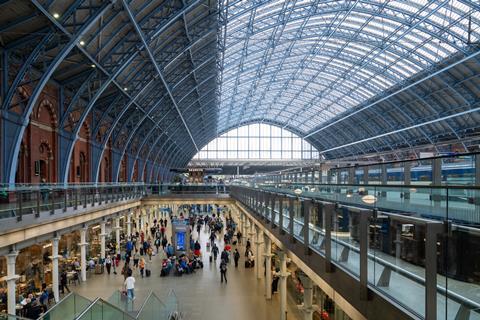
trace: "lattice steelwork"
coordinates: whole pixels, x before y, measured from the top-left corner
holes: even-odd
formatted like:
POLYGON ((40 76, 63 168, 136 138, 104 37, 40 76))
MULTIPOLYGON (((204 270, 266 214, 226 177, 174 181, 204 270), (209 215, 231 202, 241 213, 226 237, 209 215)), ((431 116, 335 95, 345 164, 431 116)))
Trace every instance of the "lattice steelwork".
POLYGON ((225 39, 221 89, 221 98, 218 128, 221 133, 242 123, 269 122, 306 134, 343 113, 394 86, 403 83, 411 76, 429 69, 436 63, 455 53, 469 53, 471 43, 478 41, 480 33, 480 14, 477 1, 420 1, 337 1, 242 1, 230 0, 225 8, 226 22, 222 30, 226 35, 225 39))

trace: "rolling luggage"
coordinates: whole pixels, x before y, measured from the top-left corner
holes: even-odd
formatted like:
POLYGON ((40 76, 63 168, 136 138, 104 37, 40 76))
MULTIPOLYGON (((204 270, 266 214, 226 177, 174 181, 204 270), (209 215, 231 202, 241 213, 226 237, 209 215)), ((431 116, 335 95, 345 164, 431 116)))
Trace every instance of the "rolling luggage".
POLYGON ((150 277, 151 275, 151 270, 150 269, 146 269, 145 272, 146 277, 150 277))

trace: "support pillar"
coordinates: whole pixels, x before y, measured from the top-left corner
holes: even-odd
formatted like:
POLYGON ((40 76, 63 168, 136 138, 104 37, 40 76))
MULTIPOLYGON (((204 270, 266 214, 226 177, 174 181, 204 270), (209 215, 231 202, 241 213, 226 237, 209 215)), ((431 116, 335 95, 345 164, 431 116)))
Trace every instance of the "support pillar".
POLYGON ((280 253, 279 251, 280 265, 280 272, 279 276, 280 278, 279 280, 280 284, 279 288, 280 298, 280 320, 286 320, 287 318, 287 278, 290 274, 291 273, 287 272, 286 263, 287 256, 285 252, 281 251, 280 253))
POLYGON ((114 230, 115 228, 116 242, 117 254, 120 254, 120 228, 120 219, 121 218, 117 217, 115 219, 115 225, 114 230))
MULTIPOLYGON (((249 228, 248 232, 250 241, 253 241, 254 239, 255 231, 254 224, 252 220, 248 220, 249 223, 248 230, 249 228)), ((254 256, 255 255, 258 253, 254 252, 254 256)))
POLYGON ((302 306, 303 318, 305 320, 312 320, 314 310, 313 305, 313 284, 311 279, 307 277, 302 277, 302 282, 304 290, 303 307, 302 306))
POLYGON ((60 238, 55 236, 52 240, 52 289, 54 296, 55 302, 58 302, 60 300, 59 295, 59 258, 61 257, 59 254, 59 242, 60 238))
POLYGON ((87 227, 83 227, 85 228, 80 229, 80 235, 81 239, 79 244, 80 248, 81 257, 80 261, 81 271, 81 279, 82 281, 86 281, 86 247, 88 244, 86 241, 86 237, 87 227))
POLYGON ((103 220, 100 224, 101 230, 100 235, 100 239, 101 249, 100 256, 102 260, 105 260, 106 256, 106 251, 105 247, 106 247, 105 243, 106 235, 106 222, 104 221, 103 220))
POLYGON ((144 210, 140 210, 140 230, 144 230, 144 223, 145 217, 143 211, 144 210))
POLYGON ((257 279, 261 279, 262 277, 262 273, 261 271, 263 267, 262 259, 260 259, 260 255, 262 251, 261 248, 263 241, 261 241, 261 234, 263 233, 258 226, 255 226, 256 231, 255 238, 256 251, 255 253, 258 257, 255 270, 257 279))
POLYGON ((272 298, 271 285, 272 287, 272 278, 271 261, 271 257, 273 256, 271 252, 271 239, 267 236, 265 234, 264 239, 265 243, 264 247, 265 267, 266 271, 265 288, 265 296, 268 301, 272 298))
POLYGON ((129 212, 128 214, 127 212, 127 223, 126 221, 127 229, 127 237, 130 237, 132 233, 131 230, 132 230, 131 227, 132 222, 131 221, 131 215, 133 215, 129 212))
POLYGON ((18 251, 13 250, 6 255, 7 261, 7 275, 6 279, 7 285, 7 296, 8 314, 15 315, 16 313, 16 282, 19 278, 19 275, 16 275, 15 272, 16 258, 18 255, 18 251))

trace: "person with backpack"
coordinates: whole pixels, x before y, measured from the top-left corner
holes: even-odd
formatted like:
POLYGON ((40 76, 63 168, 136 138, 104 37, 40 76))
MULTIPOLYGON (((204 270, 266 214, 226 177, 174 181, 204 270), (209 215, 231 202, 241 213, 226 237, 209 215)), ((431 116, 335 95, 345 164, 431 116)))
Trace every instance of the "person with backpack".
POLYGON ((233 257, 234 255, 235 268, 238 268, 238 264, 240 256, 240 254, 236 248, 234 253, 233 257))
POLYGON ((221 254, 221 260, 226 262, 227 264, 229 261, 229 255, 227 251, 227 250, 224 249, 221 254))
POLYGON ((198 257, 199 255, 200 257, 201 251, 200 253, 201 247, 201 246, 198 240, 197 240, 194 245, 194 255, 198 257))
POLYGON ((226 275, 227 271, 227 262, 224 260, 222 260, 220 264, 221 281, 222 284, 224 279, 225 281, 225 283, 227 283, 227 279, 226 275))

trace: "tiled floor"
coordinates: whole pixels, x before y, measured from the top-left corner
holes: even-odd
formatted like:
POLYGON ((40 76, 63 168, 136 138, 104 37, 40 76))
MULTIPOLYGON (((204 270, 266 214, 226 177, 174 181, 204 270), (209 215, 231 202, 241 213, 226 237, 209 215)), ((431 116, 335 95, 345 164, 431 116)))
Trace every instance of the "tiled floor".
MULTIPOLYGON (((136 279, 136 297, 134 309, 138 309, 148 294, 152 289, 162 300, 172 288, 178 297, 180 309, 185 315, 187 319, 222 319, 237 320, 256 319, 260 320, 279 319, 279 297, 276 293, 271 300, 267 301, 264 297, 264 279, 256 280, 254 269, 244 269, 243 264, 243 254, 237 270, 231 263, 227 272, 228 284, 220 284, 219 260, 215 263, 209 263, 209 252, 204 251, 208 236, 202 227, 200 239, 202 246, 204 269, 197 270, 194 274, 186 275, 179 277, 173 276, 173 271, 169 277, 160 277, 161 259, 159 255, 153 257, 150 266, 153 275, 148 278, 141 278, 138 273, 133 272, 136 279)), ((122 288, 123 276, 119 273, 117 274, 89 275, 87 282, 76 286, 72 285, 71 289, 90 299, 98 297, 106 299, 111 295, 113 291, 122 288)), ((300 319, 301 315, 294 302, 289 296, 287 319, 300 319)), ((223 246, 222 240, 219 244, 221 250, 223 246)), ((242 254, 244 249, 239 249, 242 254)), ((197 237, 196 231, 193 237, 197 237)))

